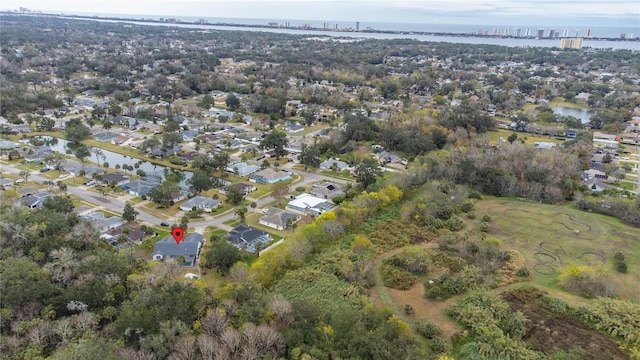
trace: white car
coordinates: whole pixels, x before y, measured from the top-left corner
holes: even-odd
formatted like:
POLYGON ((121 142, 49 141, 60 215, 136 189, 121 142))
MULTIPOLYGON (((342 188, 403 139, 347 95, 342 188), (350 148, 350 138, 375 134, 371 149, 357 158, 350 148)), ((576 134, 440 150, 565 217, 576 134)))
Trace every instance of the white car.
POLYGON ((24 183, 24 179, 18 179, 13 183, 17 184, 24 183))
POLYGON ((67 178, 68 175, 64 174, 63 174, 59 176, 59 179, 62 179, 67 178))

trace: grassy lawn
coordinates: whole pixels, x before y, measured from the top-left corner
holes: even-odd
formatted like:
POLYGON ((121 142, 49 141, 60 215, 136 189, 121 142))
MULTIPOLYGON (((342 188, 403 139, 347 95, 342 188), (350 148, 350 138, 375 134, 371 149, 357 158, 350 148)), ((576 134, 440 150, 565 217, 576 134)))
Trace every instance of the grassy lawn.
POLYGON ((279 240, 287 236, 291 236, 292 232, 291 230, 285 230, 281 231, 259 224, 259 220, 262 214, 256 213, 251 213, 246 216, 245 220, 246 224, 258 229, 263 230, 271 234, 274 242, 279 240))
POLYGON ((143 241, 143 243, 136 248, 134 253, 136 257, 141 258, 150 259, 155 243, 166 237, 170 235, 170 232, 168 228, 162 228, 156 227, 155 230, 158 235, 143 241))
POLYGON ((620 298, 633 301, 640 301, 640 294, 637 290, 640 285, 640 278, 638 270, 640 263, 640 230, 624 224, 615 218, 578 210, 570 205, 550 205, 507 199, 490 199, 477 202, 476 214, 482 215, 486 213, 491 215, 492 219, 489 226, 489 237, 499 239, 503 249, 516 249, 524 256, 526 266, 531 270, 533 283, 543 286, 555 296, 564 294, 559 279, 560 272, 569 264, 600 267, 607 272, 608 282, 620 298), (625 254, 629 270, 628 275, 615 272, 613 255, 619 251, 625 254), (574 230, 579 230, 579 235, 574 234, 574 230))
MULTIPOLYGON (((532 145, 536 142, 542 142, 561 143, 566 140, 562 138, 558 138, 550 136, 541 136, 533 134, 525 133, 516 133, 518 136, 518 141, 521 139, 525 139, 525 144, 532 145)), ((488 132, 491 144, 500 144, 500 136, 506 141, 509 136, 513 133, 513 131, 502 129, 498 129, 496 130, 488 132)), ((504 144, 508 145, 510 143, 506 142, 504 144)))
POLYGON ((261 188, 251 193, 250 196, 255 199, 259 199, 271 193, 271 190, 268 188, 261 188))
POLYGON ((351 175, 350 174, 348 170, 347 170, 340 172, 332 171, 328 170, 324 170, 320 172, 322 173, 321 174, 326 176, 340 179, 350 181, 354 181, 357 179, 351 175))
POLYGON ((162 219, 167 219, 174 221, 177 213, 181 211, 178 204, 175 204, 169 207, 165 208, 161 208, 154 203, 150 202, 140 207, 143 211, 162 219))
POLYGON ((236 227, 240 225, 241 224, 240 221, 239 221, 235 219, 231 219, 226 221, 222 223, 231 227, 236 227))

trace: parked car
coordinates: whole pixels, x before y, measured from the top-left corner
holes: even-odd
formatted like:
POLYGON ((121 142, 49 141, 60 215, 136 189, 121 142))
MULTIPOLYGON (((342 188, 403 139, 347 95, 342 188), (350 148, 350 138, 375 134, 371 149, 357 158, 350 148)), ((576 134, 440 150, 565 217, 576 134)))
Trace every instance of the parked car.
POLYGON ((43 173, 46 172, 50 170, 51 169, 46 167, 39 170, 42 174, 43 173))
POLYGON ((24 183, 24 179, 18 179, 13 183, 17 184, 24 183))
POLYGON ((86 182, 85 181, 84 185, 89 186, 95 185, 98 182, 95 180, 91 180, 86 182))
POLYGON ((59 179, 62 179, 67 178, 68 175, 64 174, 63 174, 59 176, 59 179))
POLYGON ((167 228, 170 224, 167 222, 161 222, 160 225, 163 226, 167 226, 167 228))

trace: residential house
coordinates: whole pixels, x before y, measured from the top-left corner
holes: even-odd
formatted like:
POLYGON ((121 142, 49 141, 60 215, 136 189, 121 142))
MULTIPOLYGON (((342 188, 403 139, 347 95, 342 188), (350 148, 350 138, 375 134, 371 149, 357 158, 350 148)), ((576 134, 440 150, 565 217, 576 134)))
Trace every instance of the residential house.
POLYGON ((238 187, 241 192, 244 196, 246 196, 250 193, 257 190, 256 186, 252 184, 241 183, 237 183, 235 184, 234 184, 222 187, 219 191, 221 194, 225 194, 225 196, 227 192, 231 186, 234 186, 238 187))
POLYGON ((0 178, 0 187, 9 187, 13 185, 14 184, 14 180, 9 178, 0 178))
POLYGON ((176 259, 182 256, 185 261, 182 265, 193 266, 198 258, 203 241, 203 235, 198 233, 189 233, 178 243, 176 243, 175 239, 171 236, 166 237, 156 243, 152 253, 152 259, 156 261, 160 261, 168 259, 176 259))
POLYGON ((568 138, 576 138, 577 136, 578 131, 576 130, 567 129, 566 131, 565 129, 565 136, 568 138))
POLYGON ((120 136, 119 134, 111 132, 101 132, 94 135, 93 136, 93 137, 96 141, 105 143, 107 142, 111 142, 120 136))
POLYGON ((129 192, 131 195, 139 197, 143 196, 147 194, 154 188, 160 185, 159 183, 146 180, 135 180, 122 185, 121 187, 125 190, 129 192))
POLYGON ((375 155, 378 160, 381 164, 397 163, 401 163, 403 161, 402 157, 385 150, 382 151, 375 155))
POLYGON ((320 168, 324 170, 332 170, 343 171, 348 169, 350 167, 345 162, 335 159, 328 159, 320 164, 320 168))
POLYGON ((334 204, 326 199, 321 198, 308 194, 304 193, 304 194, 299 195, 287 204, 287 209, 300 213, 305 214, 319 215, 334 208, 336 206, 334 204))
POLYGON ((274 208, 265 209, 264 214, 259 220, 260 224, 279 230, 284 230, 290 227, 301 219, 300 215, 285 211, 285 210, 274 208))
POLYGON ((179 208, 184 211, 191 211, 194 207, 197 209, 201 209, 204 211, 209 213, 218 208, 218 207, 222 202, 221 200, 209 198, 202 196, 196 196, 183 203, 179 208))
POLYGON ((84 205, 78 207, 74 207, 73 211, 79 216, 85 216, 90 214, 95 211, 95 209, 91 207, 84 205))
POLYGON ((184 130, 179 133, 183 140, 184 141, 186 142, 191 141, 198 135, 198 131, 194 130, 184 130))
POLYGON ((124 233, 126 237, 129 242, 141 242, 144 237, 144 232, 140 230, 140 225, 129 224, 122 226, 113 229, 109 229, 106 233, 116 240, 124 233), (128 229, 128 233, 125 232, 124 229, 128 229))
POLYGON ((41 193, 35 193, 22 197, 20 200, 24 205, 32 209, 38 208, 42 206, 42 205, 46 199, 47 198, 55 196, 51 193, 47 192, 43 192, 41 193))
POLYGON ((304 130, 304 126, 302 126, 299 122, 295 121, 293 122, 287 122, 287 124, 285 126, 285 130, 289 133, 295 133, 300 132, 304 130))
POLYGON ((32 195, 37 194, 39 191, 39 189, 35 187, 22 187, 17 189, 19 196, 22 198, 32 195))
POLYGON ((104 174, 102 178, 102 184, 105 185, 109 185, 113 183, 111 182, 115 182, 117 186, 121 186, 129 182, 130 181, 130 177, 119 173, 107 173, 109 174, 104 174))
POLYGON ((249 181, 261 184, 271 184, 286 180, 292 177, 292 173, 285 170, 276 171, 268 168, 257 172, 253 174, 249 177, 249 181))
POLYGON ((117 216, 106 217, 106 215, 102 212, 94 212, 87 215, 80 217, 84 220, 90 222, 101 232, 105 232, 112 229, 115 229, 124 225, 124 220, 117 216))
POLYGON ((232 164, 228 166, 224 169, 228 172, 235 174, 237 170, 237 172, 238 176, 247 176, 261 170, 261 167, 256 165, 251 165, 244 162, 243 162, 232 164))
POLYGON ((88 177, 93 177, 94 174, 105 175, 107 172, 107 170, 93 165, 78 165, 74 167, 70 167, 68 170, 65 166, 65 170, 69 172, 71 176, 80 176, 80 172, 84 170, 85 175, 83 176, 88 177))
POLYGON ((346 194, 342 187, 334 183, 330 182, 320 182, 322 183, 317 183, 313 185, 311 189, 310 194, 319 198, 332 199, 338 196, 342 195, 342 196, 346 195, 346 194))
POLYGON ((268 244, 272 239, 270 235, 266 232, 247 225, 242 224, 230 231, 227 235, 227 240, 232 244, 238 248, 250 252, 255 252, 258 247, 268 244))
POLYGON ((46 146, 38 146, 33 148, 33 153, 24 155, 24 160, 29 163, 34 163, 39 164, 44 162, 45 158, 51 154, 52 150, 46 146))

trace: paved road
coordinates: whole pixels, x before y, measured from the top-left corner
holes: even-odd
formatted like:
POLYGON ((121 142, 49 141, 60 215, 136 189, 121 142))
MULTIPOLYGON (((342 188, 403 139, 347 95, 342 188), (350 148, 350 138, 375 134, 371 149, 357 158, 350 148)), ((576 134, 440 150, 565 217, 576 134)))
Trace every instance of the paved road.
MULTIPOLYGON (((89 190, 88 186, 81 185, 77 186, 69 186, 67 192, 99 208, 105 209, 115 213, 121 213, 124 208, 126 201, 130 199, 131 195, 125 195, 118 198, 108 196, 106 201, 102 200, 99 195, 94 192, 89 190)), ((308 186, 314 183, 326 180, 345 185, 350 181, 328 177, 319 173, 319 170, 313 171, 303 171, 292 168, 296 163, 290 162, 281 166, 282 169, 286 169, 297 175, 301 176, 303 180, 292 185, 290 190, 293 192, 296 187, 303 186, 308 186)), ((207 226, 212 226, 225 230, 230 230, 233 228, 223 223, 235 218, 235 212, 233 209, 221 214, 214 216, 205 215, 205 220, 190 222, 190 226, 195 228, 196 232, 203 233, 207 226)), ((150 202, 145 201, 134 205, 134 206, 139 213, 137 219, 152 225, 158 225, 163 221, 174 223, 182 217, 182 213, 178 213, 175 217, 170 217, 160 218, 143 210, 141 207, 150 202)), ((255 201, 257 205, 256 209, 248 209, 254 212, 260 212, 260 208, 275 200, 272 196, 267 196, 260 199, 256 199, 248 198, 249 201, 255 201)), ((43 181, 50 180, 37 171, 32 171, 28 180, 31 182, 42 183, 43 181)), ((0 165, 0 169, 4 172, 12 173, 17 175, 21 170, 9 165, 0 165)))

